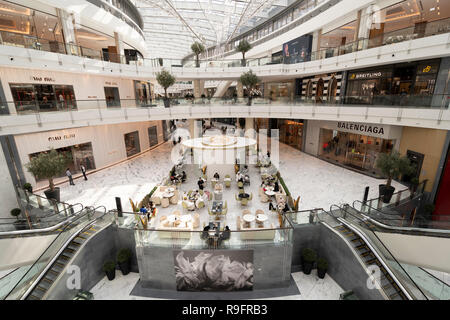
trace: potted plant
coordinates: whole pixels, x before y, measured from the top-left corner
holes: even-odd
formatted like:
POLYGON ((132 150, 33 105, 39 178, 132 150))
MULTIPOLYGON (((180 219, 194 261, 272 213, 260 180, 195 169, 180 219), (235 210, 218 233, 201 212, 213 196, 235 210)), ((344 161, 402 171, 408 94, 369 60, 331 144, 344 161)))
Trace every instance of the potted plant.
POLYGON ((381 153, 378 157, 376 161, 376 166, 382 173, 387 179, 386 184, 379 184, 379 196, 383 198, 383 203, 389 203, 396 188, 391 185, 392 179, 397 178, 402 174, 407 174, 411 173, 414 168, 411 164, 409 159, 405 156, 401 156, 398 151, 393 151, 390 153, 381 153))
POLYGON ((119 265, 120 270, 121 270, 123 275, 127 275, 130 271, 130 265, 131 257, 132 253, 130 249, 125 248, 120 250, 119 251, 117 255, 117 262, 119 265))
POLYGON ((164 105, 166 108, 170 107, 170 102, 167 95, 167 89, 175 83, 176 79, 171 73, 165 70, 161 70, 163 71, 157 73, 156 78, 157 81, 160 86, 163 87, 164 91, 164 105))
POLYGON ((33 193, 33 189, 31 184, 30 183, 26 183, 23 185, 23 189, 29 192, 29 193, 33 193))
POLYGON ((306 248, 302 250, 302 269, 304 274, 310 274, 317 257, 317 256, 316 252, 312 249, 308 248, 306 248))
POLYGON ((196 65, 197 69, 199 66, 200 68, 199 55, 205 51, 205 48, 203 44, 199 42, 194 42, 191 46, 191 50, 193 51, 196 56, 196 65))
POLYGON ((237 52, 241 52, 242 54, 241 66, 243 67, 247 66, 246 65, 245 53, 249 51, 252 48, 249 42, 245 40, 241 40, 237 46, 236 49, 237 52))
POLYGON ((322 279, 324 278, 327 271, 328 266, 328 262, 324 259, 323 258, 319 258, 317 261, 317 274, 320 279, 322 279))
POLYGON ((260 80, 252 71, 253 70, 249 70, 248 72, 243 73, 240 77, 240 81, 242 85, 246 87, 248 95, 248 104, 250 107, 252 99, 252 95, 251 93, 252 91, 256 86, 260 80))
POLYGON ((63 153, 57 152, 53 147, 50 151, 41 153, 37 156, 33 157, 28 164, 25 165, 29 172, 30 172, 38 179, 48 179, 49 185, 49 189, 45 190, 44 193, 48 199, 53 199, 59 202, 60 200, 60 192, 59 188, 54 186, 53 178, 61 175, 65 171, 68 160, 67 156, 63 153))
POLYGON ((106 261, 103 266, 103 270, 106 274, 109 281, 113 280, 115 277, 115 271, 116 265, 114 261, 106 261))

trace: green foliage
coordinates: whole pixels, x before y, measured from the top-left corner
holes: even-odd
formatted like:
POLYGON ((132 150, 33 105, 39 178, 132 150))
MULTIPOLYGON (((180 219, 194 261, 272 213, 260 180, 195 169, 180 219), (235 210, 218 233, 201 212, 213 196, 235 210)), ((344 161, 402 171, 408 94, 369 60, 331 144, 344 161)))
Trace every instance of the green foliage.
POLYGON ((130 249, 126 248, 119 250, 118 254, 117 255, 117 262, 119 263, 123 263, 127 261, 131 258, 132 253, 130 249))
POLYGON ((11 210, 10 213, 13 216, 17 218, 18 218, 19 214, 20 216, 21 210, 20 208, 15 208, 11 210))
POLYGON ((25 165, 29 172, 30 172, 38 179, 48 179, 49 183, 49 189, 54 190, 53 178, 62 174, 65 170, 68 163, 70 159, 63 153, 58 153, 53 147, 50 151, 41 153, 37 156, 32 158, 30 162, 25 165))
POLYGON ((26 183, 23 185, 23 189, 26 190, 31 193, 33 192, 32 185, 30 183, 26 183))
POLYGON ((132 209, 133 212, 139 212, 140 208, 139 206, 138 208, 138 204, 133 202, 133 201, 130 197, 129 199, 132 209))
POLYGON ((156 190, 157 190, 158 186, 155 186, 151 191, 149 194, 150 199, 151 197, 156 190))
POLYGON ((285 192, 287 196, 291 196, 291 194, 286 185, 282 177, 280 175, 278 178, 280 184, 282 185, 283 189, 285 192))
POLYGON ((328 266, 328 264, 327 260, 323 259, 324 258, 319 258, 317 261, 317 268, 323 270, 327 270, 328 266))
POLYGON ((164 88, 165 94, 166 99, 167 97, 167 89, 175 83, 176 79, 171 73, 165 70, 161 70, 163 71, 157 73, 156 75, 156 79, 159 85, 164 88))
POLYGON ((304 248, 302 251, 302 255, 303 261, 313 263, 317 260, 317 256, 316 252, 312 249, 308 248, 304 248))
POLYGON ((249 42, 245 40, 241 40, 237 46, 236 47, 236 51, 242 53, 243 57, 244 60, 245 58, 245 53, 247 52, 252 48, 249 42))
POLYGON ((103 271, 106 272, 110 272, 114 270, 116 266, 115 262, 110 260, 108 261, 106 261, 103 266, 103 271))
POLYGON ((412 185, 418 185, 419 183, 419 179, 416 177, 415 177, 411 179, 410 182, 412 185))
POLYGON ((402 174, 409 174, 413 172, 414 168, 411 164, 409 159, 405 156, 401 156, 399 152, 395 150, 388 154, 386 153, 380 153, 378 157, 376 162, 376 166, 382 173, 387 179, 386 185, 391 186, 392 179, 397 178, 402 174))
POLYGON ((195 42, 191 45, 191 49, 196 56, 197 56, 205 51, 205 48, 203 44, 199 42, 195 42))
POLYGON ((243 86, 245 86, 248 91, 250 91, 255 88, 255 87, 260 81, 256 74, 253 73, 252 70, 248 70, 250 71, 243 73, 240 77, 240 82, 241 82, 243 86))

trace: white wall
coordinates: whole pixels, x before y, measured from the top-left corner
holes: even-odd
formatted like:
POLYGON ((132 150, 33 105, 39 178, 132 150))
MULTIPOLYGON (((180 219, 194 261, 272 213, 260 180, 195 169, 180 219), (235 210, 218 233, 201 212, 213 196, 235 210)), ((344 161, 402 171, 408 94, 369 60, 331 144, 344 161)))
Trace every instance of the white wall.
MULTIPOLYGON (((385 139, 391 139, 395 140, 394 148, 398 149, 400 145, 400 141, 402 132, 402 127, 382 124, 374 124, 372 126, 383 127, 384 131, 384 135, 375 134, 371 134, 363 132, 347 130, 341 128, 337 128, 337 121, 313 120, 308 120, 307 124, 305 148, 304 152, 308 153, 315 156, 319 155, 319 145, 320 129, 322 128, 334 130, 352 132, 370 136, 379 137, 385 139)), ((371 123, 363 123, 369 125, 371 123)), ((355 122, 350 122, 346 121, 349 123, 353 123, 355 122)))
POLYGON ((56 149, 58 148, 91 142, 92 146, 95 163, 97 169, 110 165, 127 158, 124 138, 124 134, 135 131, 139 131, 139 138, 141 153, 149 148, 148 128, 156 125, 158 129, 158 143, 163 142, 162 126, 161 121, 148 121, 144 122, 126 123, 111 125, 104 125, 74 128, 61 130, 42 132, 30 134, 16 135, 15 140, 22 165, 24 169, 25 179, 34 185, 35 180, 33 176, 26 170, 24 165, 29 162, 29 154, 47 150, 52 147, 56 149), (54 137, 59 136, 63 137, 61 140, 49 140, 49 137, 54 137), (64 140, 64 135, 68 137, 64 140))
POLYGON ((450 273, 450 253, 449 255, 450 242, 450 238, 419 236, 415 236, 400 234, 376 232, 377 235, 399 262, 403 262, 409 264, 423 267, 450 273))
POLYGON ((13 268, 34 263, 55 238, 57 235, 46 235, 48 236, 26 237, 12 238, 0 239, 0 270, 12 269, 13 268))
MULTIPOLYGON (((78 109, 90 108, 97 103, 96 100, 105 100, 105 96, 104 87, 117 87, 119 90, 120 99, 130 99, 130 101, 123 101, 122 104, 130 103, 135 104, 135 92, 133 80, 121 78, 116 75, 111 77, 101 76, 97 76, 89 74, 75 74, 67 72, 61 72, 30 69, 6 68, 0 68, 0 76, 4 90, 7 102, 13 102, 13 99, 10 87, 10 83, 27 83, 53 85, 72 85, 75 93, 75 97, 78 101, 78 109), (42 80, 35 80, 40 77, 42 80), (46 82, 46 78, 51 80, 46 82)), ((16 114, 14 103, 9 103, 8 106, 11 114, 16 114)))
POLYGON ((10 214, 10 210, 14 208, 18 207, 18 205, 14 189, 14 187, 8 168, 6 161, 5 156, 1 147, 0 148, 0 204, 1 202, 0 211, 0 218, 13 218, 10 214))

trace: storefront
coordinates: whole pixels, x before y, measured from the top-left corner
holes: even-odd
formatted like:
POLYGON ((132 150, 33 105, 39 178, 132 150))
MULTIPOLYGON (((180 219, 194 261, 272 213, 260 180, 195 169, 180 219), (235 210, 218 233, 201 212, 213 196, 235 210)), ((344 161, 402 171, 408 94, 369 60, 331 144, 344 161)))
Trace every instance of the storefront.
POLYGON ((379 173, 375 167, 376 160, 380 153, 388 153, 395 149, 399 149, 402 132, 402 127, 379 124, 345 122, 323 121, 316 121, 308 120, 306 140, 305 148, 305 152, 315 155, 325 160, 348 167, 373 176, 378 176, 379 173))
POLYGON ((143 107, 151 105, 152 101, 152 92, 151 88, 152 84, 150 82, 134 80, 135 89, 136 105, 139 106, 143 107))
POLYGON ((333 73, 317 75, 296 80, 296 91, 298 95, 297 98, 301 101, 305 102, 324 103, 338 103, 340 99, 342 80, 342 73, 338 72, 339 73, 333 73))
POLYGON ((303 137, 303 131, 304 125, 303 120, 293 119, 287 119, 289 120, 282 119, 278 119, 279 141, 297 149, 302 151, 303 137))
POLYGON ((440 59, 407 63, 391 65, 349 72, 347 82, 347 88, 345 98, 345 103, 350 104, 398 105, 403 106, 413 105, 416 106, 430 106, 432 101, 435 85, 440 63, 440 59))
MULTIPOLYGON (((27 170, 25 165, 29 162, 31 158, 42 152, 45 152, 52 148, 67 155, 69 159, 67 166, 74 174, 79 173, 81 164, 85 166, 87 170, 100 169, 127 159, 130 156, 138 154, 164 142, 162 121, 146 121, 142 122, 83 127, 77 128, 34 133, 14 136, 13 142, 16 146, 18 154, 18 161, 12 159, 20 172, 17 174, 24 174, 25 180, 35 185, 35 179, 27 170)), ((64 173, 60 176, 64 177, 64 173)))
POLYGON ((283 82, 272 82, 264 84, 264 98, 268 99, 272 101, 292 101, 294 94, 294 81, 285 81, 283 82))

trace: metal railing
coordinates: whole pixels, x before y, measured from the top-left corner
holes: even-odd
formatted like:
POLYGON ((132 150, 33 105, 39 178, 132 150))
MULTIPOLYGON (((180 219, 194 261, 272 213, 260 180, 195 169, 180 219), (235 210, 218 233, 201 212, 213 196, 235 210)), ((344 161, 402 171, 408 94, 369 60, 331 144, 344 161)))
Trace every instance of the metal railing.
MULTIPOLYGON (((415 32, 415 27, 409 27, 385 33, 377 37, 360 39, 350 43, 333 47, 325 48, 303 55, 275 58, 271 56, 244 59, 204 59, 199 60, 200 70, 211 68, 219 68, 250 67, 279 64, 295 64, 310 61, 321 60, 382 46, 431 36, 450 32, 450 18, 447 18, 426 23, 425 31, 421 33, 415 32)), ((193 59, 182 59, 162 58, 153 58, 149 59, 138 56, 127 56, 119 54, 109 53, 105 53, 101 50, 80 46, 73 44, 68 44, 55 41, 17 33, 1 31, 1 35, 0 44, 20 47, 37 50, 73 55, 108 62, 124 64, 130 64, 155 68, 163 67, 170 68, 197 68, 197 60, 193 59)))
MULTIPOLYGON (((30 101, 0 102, 0 115, 7 116, 15 110, 16 114, 32 114, 54 112, 73 112, 96 109, 101 111, 106 110, 136 109, 149 108, 173 108, 187 106, 219 107, 224 106, 250 106, 256 110, 260 106, 290 106, 299 108, 304 107, 361 107, 368 108, 369 106, 374 107, 415 108, 437 109, 444 110, 448 109, 450 101, 450 96, 445 94, 436 94, 423 96, 415 95, 404 95, 403 99, 409 103, 383 105, 379 102, 364 100, 367 97, 359 96, 354 98, 359 98, 362 104, 348 104, 345 99, 334 99, 317 101, 313 99, 295 98, 273 98, 252 97, 250 104, 248 97, 242 98, 170 98, 165 102, 164 98, 149 99, 144 101, 140 101, 135 99, 126 99, 108 100, 102 99, 80 100, 73 100, 69 102, 59 103, 55 101, 45 102, 36 100, 30 101), (422 103, 427 99, 427 103, 422 103)), ((399 95, 388 95, 386 101, 391 101, 399 95)))
MULTIPOLYGON (((23 299, 32 286, 38 281, 43 274, 50 266, 55 258, 57 258, 71 240, 86 228, 99 219, 104 217, 106 213, 104 213, 99 217, 95 217, 96 210, 99 208, 104 208, 106 212, 106 208, 102 207, 95 208, 91 207, 85 207, 82 214, 80 214, 60 231, 60 232, 34 263, 26 269, 25 273, 22 269, 22 275, 16 282, 8 284, 11 288, 7 294, 2 298, 6 300, 23 299)), ((13 273, 9 276, 14 277, 13 273)))

